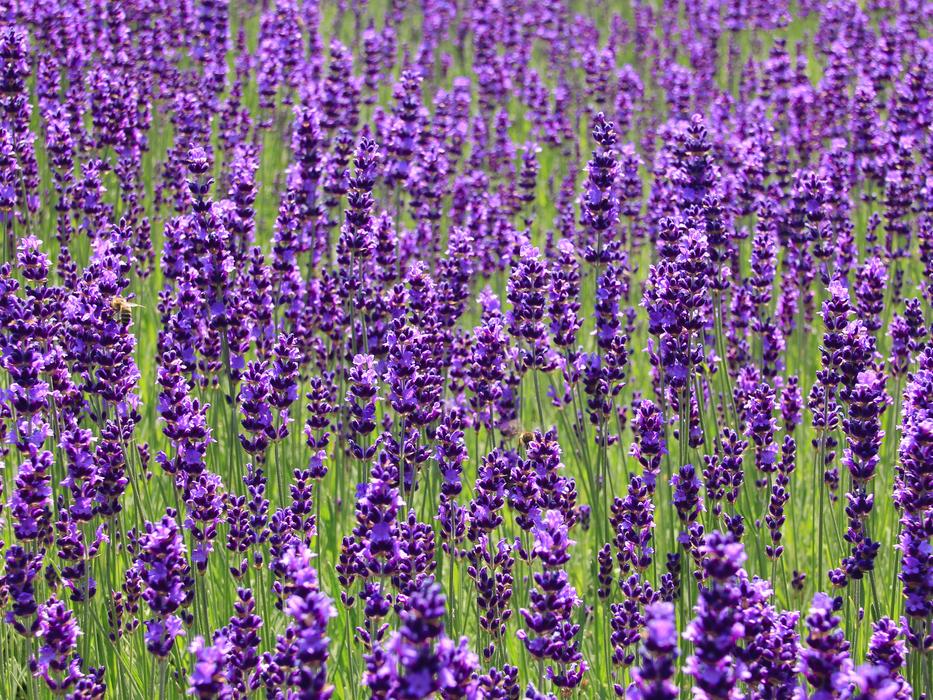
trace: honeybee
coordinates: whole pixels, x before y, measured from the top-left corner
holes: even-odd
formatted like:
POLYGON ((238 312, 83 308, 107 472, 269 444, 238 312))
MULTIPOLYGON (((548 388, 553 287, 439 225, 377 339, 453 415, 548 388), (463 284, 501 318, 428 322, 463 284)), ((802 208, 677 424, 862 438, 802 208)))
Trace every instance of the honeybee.
POLYGON ((132 310, 141 306, 131 302, 119 295, 114 295, 110 301, 110 307, 115 316, 122 324, 127 325, 132 321, 132 310))
POLYGON ((517 439, 522 447, 527 448, 535 436, 534 430, 527 430, 521 427, 517 420, 510 420, 500 424, 499 429, 503 437, 507 440, 517 439))

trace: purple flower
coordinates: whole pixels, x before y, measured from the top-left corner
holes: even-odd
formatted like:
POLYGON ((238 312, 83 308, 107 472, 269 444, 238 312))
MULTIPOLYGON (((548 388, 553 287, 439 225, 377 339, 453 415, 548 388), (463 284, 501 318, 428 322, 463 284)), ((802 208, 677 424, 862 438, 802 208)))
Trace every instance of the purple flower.
POLYGON ((821 698, 839 698, 844 696, 849 675, 853 668, 849 653, 849 644, 839 626, 840 619, 836 614, 837 602, 823 593, 816 593, 806 618, 806 624, 808 631, 805 648, 801 651, 800 670, 813 690, 815 695, 821 698))
POLYGON ((745 679, 746 671, 741 659, 738 642, 744 634, 740 612, 741 594, 736 577, 746 559, 743 547, 731 535, 712 532, 706 536, 700 549, 702 564, 709 586, 700 588, 699 601, 695 608, 696 615, 683 636, 695 645, 695 651, 686 661, 685 671, 693 676, 693 696, 702 699, 713 698, 739 698, 739 683, 745 679))
POLYGON ((783 421, 785 433, 792 434, 801 421, 802 405, 802 400, 799 385, 799 380, 797 375, 791 375, 782 389, 780 397, 780 409, 783 421))
POLYGON ((241 694, 246 694, 248 690, 255 690, 258 684, 256 671, 259 661, 260 629, 263 625, 263 620, 255 612, 255 601, 251 589, 237 589, 237 600, 234 604, 234 613, 225 629, 229 645, 226 658, 226 676, 230 686, 241 694))
MULTIPOLYGON (((776 447, 774 443, 774 435, 777 428, 777 422, 773 417, 775 398, 773 389, 767 382, 763 382, 754 388, 746 400, 746 421, 745 436, 750 438, 755 451, 755 464, 757 469, 764 474, 772 474, 777 470, 776 447)), ((765 484, 766 480, 762 479, 756 484, 760 487, 765 484)))
POLYGON ((203 700, 219 697, 221 692, 226 686, 224 674, 226 658, 229 650, 229 642, 225 636, 215 636, 213 644, 207 645, 202 637, 198 636, 191 643, 189 650, 194 656, 191 671, 187 681, 189 685, 187 694, 203 700))
POLYGON ((398 631, 391 636, 384 648, 378 648, 367 657, 367 670, 364 676, 364 682, 375 696, 408 700, 417 700, 430 697, 439 692, 444 697, 456 698, 471 697, 477 683, 473 677, 478 665, 476 656, 468 649, 466 637, 455 643, 444 634, 443 618, 446 600, 437 584, 427 580, 423 586, 413 592, 400 614, 401 623, 398 631))
POLYGON ((52 525, 50 471, 53 460, 53 454, 46 450, 40 450, 34 445, 30 445, 26 462, 20 465, 15 482, 15 486, 10 503, 10 511, 13 518, 13 530, 17 540, 24 542, 35 541, 40 544, 50 544, 52 539, 52 525))
POLYGON ((676 134, 677 142, 676 182, 680 187, 681 209, 687 211, 702 201, 715 184, 713 166, 709 153, 712 148, 703 119, 700 114, 693 114, 685 128, 676 134))
POLYGON ((485 426, 489 430, 498 425, 495 415, 495 410, 506 392, 505 382, 507 370, 507 362, 510 355, 508 339, 501 316, 498 312, 494 314, 487 314, 482 324, 473 329, 472 349, 467 367, 467 385, 471 392, 470 405, 477 414, 473 424, 475 429, 485 426))
POLYGON ((488 673, 478 676, 478 691, 485 697, 497 700, 518 700, 520 692, 518 681, 518 668, 505 663, 500 671, 495 667, 490 668, 488 673))
POLYGON ((700 498, 700 481, 693 466, 688 464, 681 467, 678 473, 671 478, 671 486, 673 490, 672 502, 682 523, 687 527, 696 521, 703 508, 700 498))
POLYGON ((171 456, 161 453, 156 458, 167 472, 174 475, 182 486, 185 479, 198 476, 205 468, 205 456, 208 445, 212 442, 211 431, 206 415, 210 405, 189 396, 191 388, 184 376, 184 367, 180 357, 174 350, 166 350, 158 371, 158 381, 161 387, 158 403, 158 410, 164 423, 163 432, 175 450, 175 454, 171 456))
POLYGON ((642 665, 633 671, 633 682, 628 688, 625 696, 631 700, 673 700, 678 697, 678 689, 671 679, 674 678, 676 658, 678 654, 678 633, 675 625, 673 604, 665 602, 658 602, 648 607, 645 612, 645 632, 641 649, 642 665))
POLYGON ((70 600, 77 602, 86 601, 95 596, 97 589, 97 583, 89 570, 89 564, 97 557, 105 543, 109 544, 110 538, 105 534, 106 524, 99 525, 92 540, 79 528, 76 522, 70 519, 67 511, 61 511, 59 519, 55 526, 57 534, 56 541, 58 556, 61 561, 60 573, 65 586, 71 591, 70 600))
POLYGON ((390 157, 387 164, 386 181, 391 185, 407 180, 419 125, 419 109, 421 105, 421 78, 412 71, 406 70, 402 74, 393 91, 396 104, 388 147, 390 157))
POLYGON ((911 644, 922 649, 929 646, 928 624, 933 612, 933 589, 931 585, 933 566, 933 549, 930 545, 930 520, 928 516, 933 500, 933 490, 930 486, 933 472, 933 412, 928 398, 933 390, 933 350, 926 348, 920 356, 920 369, 914 374, 905 391, 899 450, 899 465, 896 476, 894 498, 896 504, 902 511, 900 541, 898 547, 901 554, 901 571, 899 575, 906 599, 905 608, 911 633, 908 638, 911 644))
POLYGON ((474 548, 467 553, 470 563, 466 573, 475 581, 477 590, 477 604, 481 611, 480 626, 489 636, 491 641, 483 650, 484 657, 489 658, 494 653, 497 640, 501 639, 507 630, 506 624, 512 616, 513 611, 509 605, 513 592, 513 570, 515 562, 514 548, 501 538, 494 547, 488 543, 488 535, 480 535, 474 548))
POLYGON ((587 231, 586 248, 583 256, 589 263, 600 264, 608 262, 606 249, 613 250, 612 244, 617 236, 617 226, 619 214, 619 205, 616 193, 619 167, 616 150, 617 136, 613 123, 607 120, 603 113, 598 113, 593 121, 592 136, 598 147, 594 153, 588 167, 588 175, 580 201, 581 222, 587 231))
POLYGON ((337 409, 334 404, 335 392, 329 384, 327 375, 319 376, 310 378, 310 391, 305 395, 309 402, 306 406, 308 414, 305 425, 305 434, 308 447, 316 453, 311 460, 321 459, 321 463, 314 468, 316 478, 322 478, 326 473, 326 468, 323 463, 322 451, 326 453, 325 449, 330 443, 331 414, 337 409))
POLYGON ((654 492, 657 477, 660 473, 662 459, 667 452, 664 429, 663 417, 655 404, 645 398, 634 407, 633 429, 637 438, 631 447, 630 454, 636 458, 643 468, 643 477, 650 491, 654 492))
POLYGON ((872 257, 866 261, 863 267, 859 269, 856 280, 855 293, 859 318, 865 322, 867 327, 870 332, 878 331, 882 324, 881 316, 884 306, 884 294, 888 281, 887 269, 879 257, 872 257))
POLYGON ((903 697, 910 697, 909 691, 905 696, 899 684, 889 677, 885 668, 866 664, 855 669, 848 680, 853 689, 844 697, 856 698, 863 700, 896 700, 903 697))
POLYGON ((35 596, 35 579, 42 568, 44 550, 32 554, 17 544, 6 549, 4 575, 0 580, 9 608, 4 617, 4 621, 12 626, 18 633, 28 637, 37 631, 38 621, 34 616, 39 608, 35 596))
POLYGON ((329 639, 326 635, 329 620, 337 615, 330 600, 319 588, 316 571, 310 564, 312 553, 303 545, 298 545, 287 553, 284 562, 287 572, 286 598, 283 612, 292 620, 287 635, 294 653, 294 671, 289 683, 293 688, 294 697, 304 700, 328 700, 334 689, 327 684, 327 666, 329 639))
POLYGON ((388 575, 396 573, 400 564, 400 542, 398 516, 402 503, 398 490, 390 482, 390 474, 383 471, 380 464, 376 464, 372 480, 358 487, 356 507, 356 526, 353 532, 353 540, 344 541, 342 556, 352 556, 353 564, 347 572, 351 581, 353 576, 388 575))
POLYGON ((508 326, 510 334, 517 340, 521 348, 518 369, 522 373, 529 369, 548 371, 554 367, 554 361, 548 342, 548 337, 544 319, 550 283, 550 276, 537 248, 527 245, 522 248, 519 261, 509 278, 508 287, 508 298, 513 307, 508 316, 508 326))
MULTIPOLYGON (((852 490, 846 494, 847 503, 846 512, 850 524, 844 538, 852 545, 852 554, 843 560, 843 575, 849 579, 860 579, 874 568, 874 560, 880 544, 870 539, 867 532, 867 521, 873 506, 873 494, 867 492, 867 484, 873 478, 880 459, 878 455, 884 434, 880 427, 880 418, 889 400, 885 390, 885 375, 874 371, 859 372, 854 388, 845 392, 845 397, 848 404, 848 416, 841 422, 848 437, 848 444, 841 462, 848 470, 852 480, 852 490)), ((836 579, 843 579, 842 575, 836 575, 836 579)))
POLYGON ((372 192, 377 178, 377 169, 381 158, 379 148, 375 141, 363 137, 358 145, 354 160, 355 172, 348 180, 347 203, 344 222, 337 245, 338 261, 347 268, 346 275, 351 278, 349 282, 351 293, 359 288, 364 282, 363 277, 366 263, 373 255, 375 248, 372 211, 374 204, 372 192))
POLYGON ((218 475, 205 471, 185 485, 185 499, 187 515, 183 525, 191 532, 195 545, 192 551, 192 559, 199 574, 204 574, 207 568, 209 554, 213 551, 213 541, 216 536, 216 524, 222 512, 223 495, 223 483, 218 475))
POLYGON ((772 485, 767 514, 764 519, 770 531, 771 544, 766 545, 765 550, 768 557, 774 559, 779 558, 783 552, 784 548, 780 543, 782 539, 782 528, 786 520, 784 510, 786 504, 790 497, 790 476, 796 466, 796 442, 789 436, 785 436, 782 446, 781 457, 778 466, 778 474, 772 485))
POLYGON ((30 667, 34 675, 42 677, 52 693, 65 693, 83 675, 80 670, 80 659, 76 654, 78 637, 81 633, 73 612, 64 603, 53 596, 45 603, 38 608, 38 624, 36 635, 40 642, 39 652, 30 659, 30 667))
POLYGON ((357 354, 353 359, 348 378, 350 385, 346 398, 346 405, 350 412, 348 439, 351 454, 359 460, 371 459, 376 450, 376 445, 368 445, 369 436, 376 427, 376 402, 378 398, 378 377, 375 367, 375 358, 371 355, 357 354))
POLYGON ((542 562, 543 570, 532 575, 537 588, 530 591, 530 608, 519 609, 528 631, 520 629, 517 635, 532 656, 539 659, 551 659, 558 667, 547 666, 547 678, 560 688, 572 689, 580 684, 587 667, 579 648, 580 642, 574 639, 580 630, 580 625, 572 622, 571 615, 574 608, 581 603, 576 591, 570 583, 564 565, 570 560, 569 547, 575 543, 567 537, 567 527, 560 511, 547 510, 534 526, 535 543, 532 555, 542 562))
POLYGON ((579 300, 580 282, 580 273, 579 264, 576 259, 577 254, 572 242, 562 238, 558 243, 558 254, 550 273, 551 282, 548 311, 551 320, 550 329, 554 344, 559 348, 571 350, 582 322, 579 316, 580 306, 579 300))
POLYGON ((266 362, 254 361, 249 363, 245 372, 238 399, 242 414, 241 423, 245 432, 240 434, 239 438, 244 450, 251 455, 260 463, 264 462, 266 451, 276 434, 270 398, 272 394, 271 373, 266 362))
POLYGON ((171 651, 175 638, 184 634, 180 615, 187 616, 185 609, 192 602, 194 594, 194 582, 191 576, 186 551, 174 512, 170 508, 159 522, 147 522, 139 543, 139 553, 135 565, 139 567, 144 587, 142 595, 154 617, 146 622, 146 645, 149 652, 163 659, 171 651))
POLYGON ((651 497, 652 493, 644 479, 633 474, 629 480, 628 493, 624 499, 616 498, 612 504, 610 520, 615 532, 614 542, 621 573, 626 575, 632 569, 640 573, 645 571, 652 564, 654 549, 651 545, 654 523, 654 514, 655 508, 651 497))
POLYGON ((872 664, 878 669, 883 670, 883 676, 894 683, 897 688, 895 698, 910 698, 912 690, 910 686, 901 674, 901 669, 905 666, 907 655, 907 646, 902 637, 902 630, 889 618, 883 617, 872 625, 873 633, 870 640, 866 660, 872 664))

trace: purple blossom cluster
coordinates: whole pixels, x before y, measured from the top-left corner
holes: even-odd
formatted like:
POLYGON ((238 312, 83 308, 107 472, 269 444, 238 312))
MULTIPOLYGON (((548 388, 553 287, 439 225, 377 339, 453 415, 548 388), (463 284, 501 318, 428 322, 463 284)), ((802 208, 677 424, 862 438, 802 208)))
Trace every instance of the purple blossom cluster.
POLYGON ((639 700, 930 698, 933 681, 933 5, 918 0, 574 3, 547 1, 189 0, 5 0, 0 12, 0 697, 323 700, 333 697, 466 700, 628 697, 639 700))

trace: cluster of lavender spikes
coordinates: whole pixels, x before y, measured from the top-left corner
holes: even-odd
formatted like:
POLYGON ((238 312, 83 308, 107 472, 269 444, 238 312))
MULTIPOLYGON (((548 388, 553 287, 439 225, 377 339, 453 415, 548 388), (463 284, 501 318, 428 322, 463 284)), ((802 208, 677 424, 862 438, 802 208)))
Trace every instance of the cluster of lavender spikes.
POLYGON ((933 697, 933 5, 922 0, 572 3, 560 0, 450 1, 0 0, 0 697, 325 700, 331 697, 493 699, 628 698, 883 700, 933 697))

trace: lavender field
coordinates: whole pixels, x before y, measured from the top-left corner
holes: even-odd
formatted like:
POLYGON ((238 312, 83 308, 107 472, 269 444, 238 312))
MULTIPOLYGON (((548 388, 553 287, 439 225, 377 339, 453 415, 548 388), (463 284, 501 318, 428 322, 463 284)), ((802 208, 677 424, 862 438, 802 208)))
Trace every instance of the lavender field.
POLYGON ((929 0, 655 0, 0 0, 0 699, 498 699, 896 700, 933 697, 933 7, 929 0))

